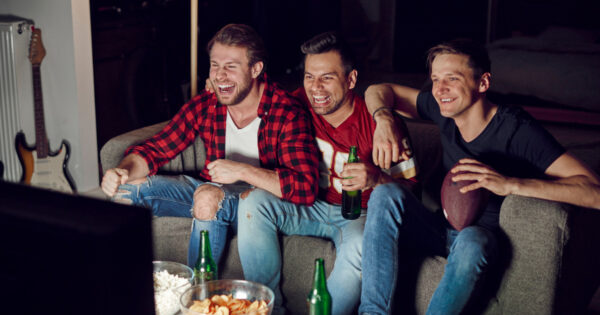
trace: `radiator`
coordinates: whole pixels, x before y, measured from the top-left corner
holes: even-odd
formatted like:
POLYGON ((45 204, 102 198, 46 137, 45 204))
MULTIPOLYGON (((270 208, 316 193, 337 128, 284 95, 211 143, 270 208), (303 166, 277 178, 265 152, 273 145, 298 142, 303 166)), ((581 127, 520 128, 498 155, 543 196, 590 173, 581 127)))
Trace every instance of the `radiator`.
POLYGON ((33 101, 31 79, 31 65, 28 59, 29 42, 31 35, 31 23, 25 20, 0 16, 0 160, 4 165, 4 180, 11 181, 20 181, 22 172, 15 146, 15 137, 18 132, 23 129, 23 114, 33 110, 26 111, 24 107, 32 107, 33 101))

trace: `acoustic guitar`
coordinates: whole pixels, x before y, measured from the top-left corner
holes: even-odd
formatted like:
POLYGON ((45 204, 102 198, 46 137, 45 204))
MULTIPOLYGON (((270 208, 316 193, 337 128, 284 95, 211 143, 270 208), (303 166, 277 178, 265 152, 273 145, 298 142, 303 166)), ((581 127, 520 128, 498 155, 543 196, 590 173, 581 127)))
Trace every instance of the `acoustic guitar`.
POLYGON ((25 136, 22 131, 17 134, 15 142, 18 156, 23 170, 21 181, 30 185, 65 192, 75 192, 75 186, 67 170, 67 163, 69 156, 70 148, 67 142, 63 140, 58 151, 54 152, 50 152, 50 147, 45 128, 40 68, 41 63, 46 54, 41 37, 41 30, 33 27, 29 53, 29 59, 32 65, 34 101, 35 127, 36 141, 35 146, 28 146, 26 142, 25 136))

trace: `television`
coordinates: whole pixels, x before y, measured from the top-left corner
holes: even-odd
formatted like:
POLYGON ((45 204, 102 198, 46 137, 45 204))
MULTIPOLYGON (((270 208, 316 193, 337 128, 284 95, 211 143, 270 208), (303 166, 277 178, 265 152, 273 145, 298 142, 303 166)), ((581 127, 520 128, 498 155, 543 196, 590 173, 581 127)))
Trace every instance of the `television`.
POLYGON ((91 314, 105 315, 126 314, 154 314, 151 224, 151 212, 147 209, 119 204, 103 200, 51 191, 0 180, 0 294, 2 301, 0 308, 2 314, 91 314))

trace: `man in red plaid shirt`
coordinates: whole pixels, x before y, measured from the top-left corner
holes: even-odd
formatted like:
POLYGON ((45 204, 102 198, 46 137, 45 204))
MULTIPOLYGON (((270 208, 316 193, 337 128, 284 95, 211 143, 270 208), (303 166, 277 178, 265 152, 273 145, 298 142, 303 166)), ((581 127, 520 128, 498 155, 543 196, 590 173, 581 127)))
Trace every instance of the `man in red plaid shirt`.
POLYGON ((198 255, 200 230, 208 230, 213 256, 218 263, 226 240, 229 227, 236 228, 238 195, 252 186, 264 189, 285 200, 298 204, 310 205, 314 202, 318 187, 318 151, 311 131, 310 116, 297 105, 285 92, 269 81, 264 71, 264 65, 266 53, 262 40, 253 29, 246 25, 230 24, 221 29, 208 43, 207 48, 210 58, 209 80, 215 93, 205 91, 184 105, 168 124, 157 134, 143 143, 127 149, 125 157, 117 167, 106 171, 101 186, 104 192, 115 199, 151 208, 156 216, 194 217, 187 264, 194 265, 198 255), (200 137, 204 143, 206 151, 206 162, 199 179, 186 176, 155 176, 158 168, 169 161, 195 141, 196 137, 200 137))

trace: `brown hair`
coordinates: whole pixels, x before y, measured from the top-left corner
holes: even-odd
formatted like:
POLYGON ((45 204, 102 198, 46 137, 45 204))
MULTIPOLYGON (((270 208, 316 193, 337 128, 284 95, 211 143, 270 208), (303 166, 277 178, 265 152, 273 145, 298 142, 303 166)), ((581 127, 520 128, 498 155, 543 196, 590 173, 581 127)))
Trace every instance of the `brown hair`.
POLYGON ((208 43, 206 49, 209 55, 212 48, 215 43, 219 43, 228 46, 242 47, 247 49, 247 55, 249 62, 249 66, 253 66, 256 62, 263 61, 263 69, 259 75, 260 79, 266 68, 267 53, 262 39, 251 26, 240 24, 228 24, 219 30, 208 43))
POLYGON ((305 57, 306 61, 306 55, 326 53, 330 51, 337 51, 341 58, 345 73, 347 75, 353 70, 355 69, 355 60, 354 55, 347 43, 335 32, 331 31, 317 35, 303 43, 301 46, 301 50, 305 57))
POLYGON ((439 55, 444 54, 451 54, 464 55, 469 58, 468 65, 473 71, 474 79, 478 79, 485 73, 491 71, 491 63, 486 48, 482 45, 470 39, 456 39, 435 46, 429 49, 427 55, 427 65, 430 73, 433 60, 439 55))

